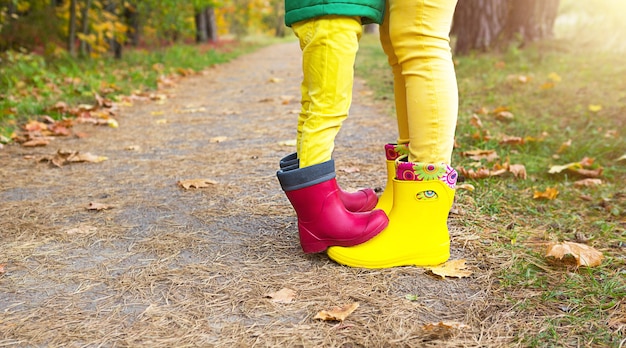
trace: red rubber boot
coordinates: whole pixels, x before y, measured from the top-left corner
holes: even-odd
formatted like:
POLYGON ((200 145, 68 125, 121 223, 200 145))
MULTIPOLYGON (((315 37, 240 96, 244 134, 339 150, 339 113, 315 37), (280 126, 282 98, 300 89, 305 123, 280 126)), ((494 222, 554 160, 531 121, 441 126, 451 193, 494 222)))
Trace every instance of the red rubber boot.
POLYGON ((374 237, 388 225, 388 218, 382 210, 376 210, 369 212, 351 212, 347 210, 339 195, 340 190, 335 180, 334 160, 304 168, 293 169, 285 171, 281 169, 277 174, 280 184, 296 212, 298 219, 298 227, 301 246, 305 253, 315 253, 324 251, 330 246, 352 246, 360 244, 374 237))
MULTIPOLYGON (((378 204, 378 198, 374 190, 370 188, 361 189, 355 192, 348 192, 339 188, 339 197, 348 211, 355 212, 364 212, 371 211, 378 204)), ((299 163, 296 152, 289 155, 280 160, 280 168, 285 171, 296 169, 299 167, 299 163)))

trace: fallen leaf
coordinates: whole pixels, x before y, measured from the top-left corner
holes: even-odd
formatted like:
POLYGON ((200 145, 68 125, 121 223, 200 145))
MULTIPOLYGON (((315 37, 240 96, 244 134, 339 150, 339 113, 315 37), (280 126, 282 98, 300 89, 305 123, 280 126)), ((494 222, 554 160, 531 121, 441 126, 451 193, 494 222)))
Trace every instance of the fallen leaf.
POLYGON ((540 89, 545 90, 554 88, 555 84, 554 82, 549 82, 551 81, 543 83, 540 87, 540 89))
POLYGON ((6 264, 0 264, 0 275, 1 275, 6 273, 6 264))
POLYGON ((626 154, 623 155, 619 158, 615 161, 619 161, 626 160, 626 154))
POLYGON ((340 307, 334 307, 329 310, 323 310, 315 315, 314 319, 318 319, 326 321, 343 321, 355 310, 359 307, 359 302, 354 303, 345 305, 340 307))
POLYGON ((296 146, 297 139, 292 139, 290 140, 281 141, 277 144, 279 145, 284 146, 296 146))
POLYGON ((482 129, 483 127, 482 121, 481 120, 477 114, 473 114, 470 120, 470 124, 475 127, 479 129, 482 129))
POLYGON ((40 137, 41 138, 34 138, 23 143, 21 145, 25 147, 36 147, 47 146, 50 142, 50 140, 49 139, 40 137))
POLYGON ((504 145, 522 145, 525 143, 525 139, 521 137, 514 136, 510 136, 504 135, 500 141, 499 144, 504 145))
POLYGON ((547 188, 544 192, 538 191, 534 191, 533 198, 534 199, 542 199, 553 200, 557 197, 559 193, 557 189, 555 188, 547 188))
POLYGON ((594 187, 602 184, 603 183, 601 179, 593 178, 585 178, 587 179, 582 179, 574 182, 574 186, 577 187, 594 187))
POLYGON ((560 82, 562 79, 557 73, 553 72, 548 75, 548 77, 549 79, 555 82, 560 82))
POLYGON ((495 150, 471 150, 469 151, 461 152, 461 155, 477 161, 480 161, 481 159, 485 159, 489 162, 491 162, 495 160, 500 157, 499 156, 495 150))
POLYGON ((112 206, 106 204, 94 202, 90 202, 86 208, 88 210, 93 210, 98 211, 107 210, 113 208, 112 206))
POLYGON ((217 182, 213 180, 207 179, 190 179, 188 180, 182 180, 177 182, 177 184, 185 189, 190 189, 191 187, 198 188, 205 188, 217 184, 217 182))
POLYGON ((167 124, 168 122, 168 120, 166 119, 158 119, 160 120, 156 120, 155 123, 158 124, 167 124))
POLYGON ((602 110, 602 105, 596 104, 590 104, 588 107, 589 111, 593 112, 597 112, 602 110))
MULTIPOLYGON (((84 234, 88 234, 93 233, 97 231, 97 228, 93 226, 82 226, 74 228, 73 228, 66 231, 67 235, 84 234)), ((89 210, 93 210, 93 209, 89 209, 89 210)), ((99 210, 97 209, 95 209, 95 210, 99 210)))
POLYGON ((510 164, 507 169, 510 172, 516 177, 522 179, 527 179, 527 174, 525 166, 521 164, 510 164))
POLYGON ((426 335, 427 334, 431 340, 436 339, 443 339, 448 338, 452 336, 461 330, 465 330, 471 327, 463 323, 455 322, 442 322, 444 321, 436 323, 428 323, 423 325, 422 329, 426 335))
POLYGON ((457 190, 466 190, 470 192, 472 192, 476 189, 475 188, 473 185, 466 183, 462 183, 464 184, 457 184, 456 187, 457 190))
POLYGON ((573 263, 577 266, 584 266, 593 267, 598 266, 601 264, 604 257, 602 253, 596 249, 587 245, 567 241, 560 243, 552 243, 548 245, 545 257, 551 257, 564 263, 573 263), (571 260, 572 256, 575 262, 571 260))
POLYGON ((217 136, 219 137, 214 137, 209 139, 209 142, 212 143, 218 143, 223 142, 228 139, 226 136, 217 136))
POLYGON ((552 174, 560 173, 566 170, 573 173, 586 177, 590 177, 595 178, 601 176, 603 171, 603 167, 599 167, 594 169, 587 169, 592 166, 594 162, 593 158, 586 157, 578 162, 574 162, 563 165, 556 165, 549 168, 549 173, 552 174))
POLYGON ((572 143, 572 141, 570 138, 569 140, 563 143, 557 151, 557 154, 561 154, 562 153, 570 147, 572 143))
POLYGON ((466 270, 466 260, 462 259, 457 260, 451 260, 441 265, 433 267, 424 267, 430 272, 443 278, 450 277, 461 278, 470 276, 472 273, 472 271, 466 270))
POLYGON ((502 112, 498 112, 495 116, 496 120, 501 121, 510 121, 514 119, 514 114, 508 111, 500 111, 502 112))
POLYGON ((140 146, 136 145, 128 145, 130 146, 126 146, 124 149, 128 151, 136 151, 140 150, 140 146))
POLYGON ((278 83, 282 81, 282 79, 277 77, 273 77, 268 80, 269 83, 278 83))
POLYGON ((288 288, 284 288, 276 292, 270 293, 269 293, 264 296, 267 298, 271 298, 272 302, 279 303, 283 303, 285 304, 290 303, 294 300, 296 293, 294 290, 288 288))

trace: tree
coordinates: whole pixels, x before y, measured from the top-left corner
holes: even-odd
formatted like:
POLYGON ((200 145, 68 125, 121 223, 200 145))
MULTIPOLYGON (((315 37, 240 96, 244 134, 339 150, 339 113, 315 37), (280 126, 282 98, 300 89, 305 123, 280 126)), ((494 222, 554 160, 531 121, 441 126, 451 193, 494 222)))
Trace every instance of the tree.
POLYGON ((455 54, 465 54, 472 50, 487 50, 495 46, 506 46, 517 40, 523 45, 536 40, 552 36, 552 31, 560 0, 460 0, 457 5, 451 32, 456 37, 455 54))
POLYGON ((71 0, 69 9, 70 13, 69 19, 68 40, 68 51, 72 57, 76 55, 76 17, 77 19, 76 12, 76 0, 71 0))

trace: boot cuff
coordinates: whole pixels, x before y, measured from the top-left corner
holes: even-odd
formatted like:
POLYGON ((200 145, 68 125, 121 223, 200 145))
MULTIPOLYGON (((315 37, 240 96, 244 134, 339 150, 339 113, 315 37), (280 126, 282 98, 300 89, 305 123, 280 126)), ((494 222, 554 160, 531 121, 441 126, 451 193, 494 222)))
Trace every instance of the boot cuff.
POLYGON ((298 153, 294 152, 282 158, 279 163, 280 168, 290 167, 294 165, 295 164, 299 164, 299 159, 297 158, 297 154, 298 153))
POLYGON ((329 160, 329 161, 304 168, 300 168, 289 170, 282 169, 277 172, 277 176, 281 186, 285 192, 301 189, 333 179, 336 176, 335 171, 334 160, 329 160))

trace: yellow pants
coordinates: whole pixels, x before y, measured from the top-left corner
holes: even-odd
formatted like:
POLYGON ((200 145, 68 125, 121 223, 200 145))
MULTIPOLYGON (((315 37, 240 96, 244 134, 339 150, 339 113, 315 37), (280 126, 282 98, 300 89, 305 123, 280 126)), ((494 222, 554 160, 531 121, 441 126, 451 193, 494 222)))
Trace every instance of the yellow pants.
POLYGON ((301 168, 325 162, 331 159, 334 146, 334 140, 343 122, 347 118, 352 96, 354 65, 359 40, 362 34, 362 29, 360 17, 324 16, 292 24, 292 28, 299 39, 303 55, 302 59, 303 81, 301 86, 302 106, 297 125, 297 152, 301 168))
POLYGON ((451 163, 458 109, 458 90, 449 41, 449 32, 457 0, 387 0, 384 24, 380 28, 381 43, 391 65, 394 77, 394 89, 399 136, 398 143, 409 143, 409 162, 442 163, 451 163))

